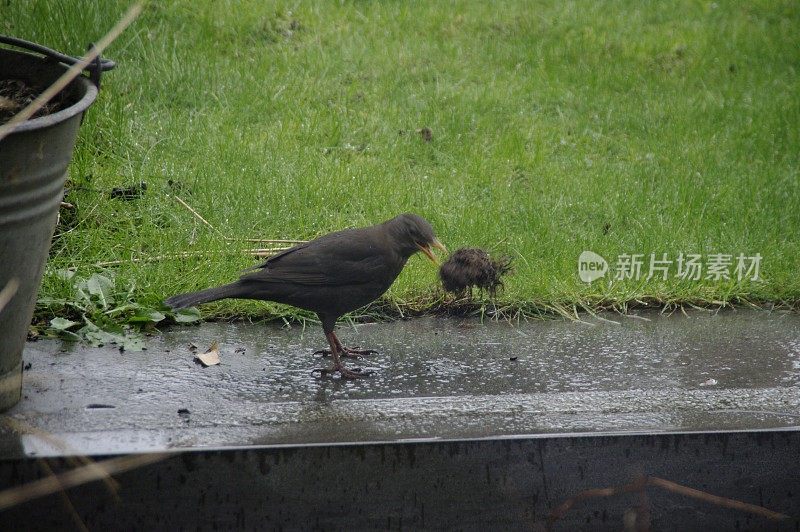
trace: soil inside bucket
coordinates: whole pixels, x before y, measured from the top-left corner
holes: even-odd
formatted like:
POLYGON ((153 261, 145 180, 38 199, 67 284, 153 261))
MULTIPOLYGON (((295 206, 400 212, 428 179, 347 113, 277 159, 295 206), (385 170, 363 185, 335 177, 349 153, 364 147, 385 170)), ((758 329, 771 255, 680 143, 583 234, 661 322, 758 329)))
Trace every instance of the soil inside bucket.
MULTIPOLYGON (((33 86, 21 79, 0 79, 0 124, 4 124, 38 97, 46 88, 33 86)), ((66 91, 62 91, 35 113, 31 118, 36 118, 54 113, 69 107, 70 103, 66 95, 66 91)))

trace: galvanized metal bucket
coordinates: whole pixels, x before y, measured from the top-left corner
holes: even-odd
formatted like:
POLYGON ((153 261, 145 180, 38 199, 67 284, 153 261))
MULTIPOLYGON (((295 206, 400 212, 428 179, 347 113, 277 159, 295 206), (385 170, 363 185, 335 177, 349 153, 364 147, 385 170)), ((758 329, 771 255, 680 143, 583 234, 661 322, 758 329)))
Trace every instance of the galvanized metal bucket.
MULTIPOLYGON (((63 193, 63 187, 83 113, 94 101, 98 92, 97 84, 80 75, 58 96, 62 99, 61 111, 26 121, 0 141, 0 290, 6 289, 5 303, 0 310, 0 412, 19 402, 22 380, 22 355, 63 193)), ((77 60, 34 44, 0 36, 0 42, 34 50, 44 56, 0 48, 0 80, 20 80, 28 86, 45 89, 69 68, 63 64, 77 60)), ((107 62, 104 69, 98 61, 95 76, 99 83, 99 70, 110 69, 107 62)))

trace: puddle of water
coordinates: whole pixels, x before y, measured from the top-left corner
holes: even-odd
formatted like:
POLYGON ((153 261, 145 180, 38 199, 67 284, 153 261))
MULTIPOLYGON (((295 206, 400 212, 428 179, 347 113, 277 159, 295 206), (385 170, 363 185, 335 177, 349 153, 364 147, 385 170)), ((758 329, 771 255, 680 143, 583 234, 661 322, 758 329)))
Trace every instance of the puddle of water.
POLYGON ((374 376, 354 382, 313 378, 310 371, 331 361, 312 354, 325 340, 318 326, 283 328, 276 325, 213 323, 175 329, 149 341, 147 352, 121 353, 115 349, 73 346, 63 353, 60 341, 45 340, 29 344, 23 358, 33 366, 24 376, 24 401, 9 413, 35 426, 97 448, 110 441, 120 448, 231 443, 378 440, 426 437, 469 437, 499 434, 618 430, 724 429, 798 425, 797 385, 800 378, 800 314, 730 311, 717 313, 695 312, 668 317, 647 313, 642 320, 607 314, 603 316, 618 323, 587 318, 587 322, 533 321, 516 324, 437 318, 340 327, 338 334, 346 345, 378 349, 379 354, 347 363, 375 370, 374 376), (220 343, 222 364, 204 369, 194 363, 190 342, 203 349, 214 341, 220 343))

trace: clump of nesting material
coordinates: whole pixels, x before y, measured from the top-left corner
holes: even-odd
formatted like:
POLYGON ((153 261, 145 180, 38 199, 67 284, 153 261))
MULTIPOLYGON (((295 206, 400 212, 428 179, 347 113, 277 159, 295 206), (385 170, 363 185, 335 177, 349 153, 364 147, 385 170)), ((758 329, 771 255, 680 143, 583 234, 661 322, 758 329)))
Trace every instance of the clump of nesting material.
POLYGON ((467 291, 471 292, 473 287, 487 291, 491 297, 495 297, 498 288, 503 286, 502 277, 511 271, 511 258, 493 259, 485 250, 478 248, 461 248, 453 253, 445 263, 441 265, 439 273, 443 286, 446 291, 459 294, 467 291))

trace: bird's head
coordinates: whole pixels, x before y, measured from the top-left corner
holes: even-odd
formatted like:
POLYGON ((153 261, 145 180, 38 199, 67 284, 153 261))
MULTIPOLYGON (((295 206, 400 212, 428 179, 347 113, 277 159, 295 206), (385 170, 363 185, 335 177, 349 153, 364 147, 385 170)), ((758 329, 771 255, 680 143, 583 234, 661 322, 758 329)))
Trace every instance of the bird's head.
POLYGON ((401 253, 405 256, 410 256, 418 251, 422 251, 431 261, 438 265, 439 263, 432 251, 432 247, 447 253, 447 249, 437 238, 432 227, 428 221, 418 215, 409 213, 404 213, 386 222, 390 229, 390 233, 399 246, 401 253))

